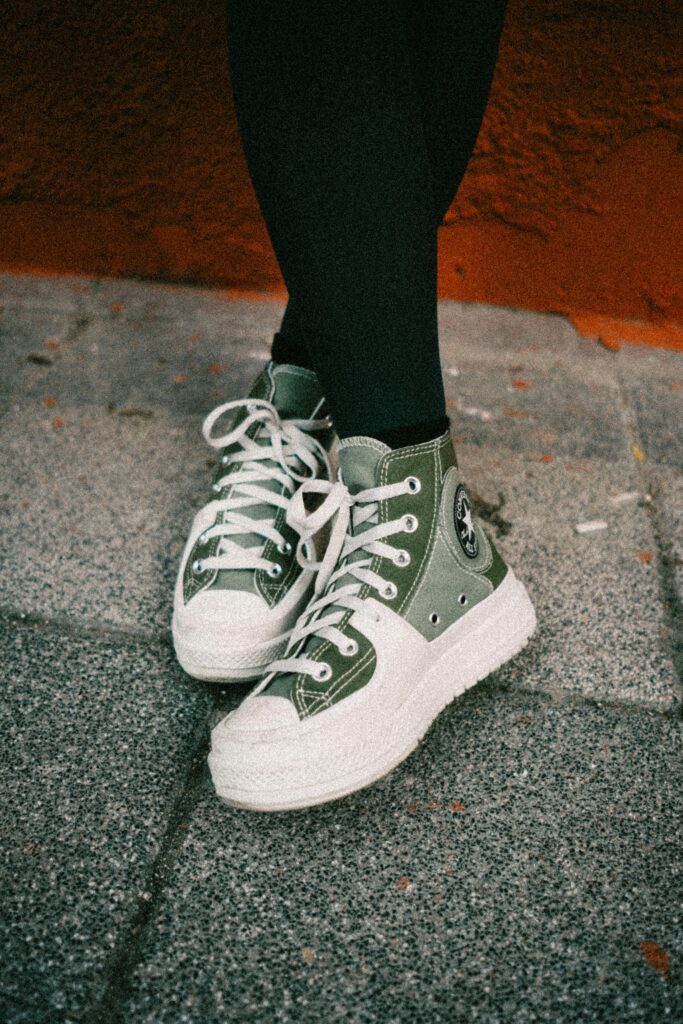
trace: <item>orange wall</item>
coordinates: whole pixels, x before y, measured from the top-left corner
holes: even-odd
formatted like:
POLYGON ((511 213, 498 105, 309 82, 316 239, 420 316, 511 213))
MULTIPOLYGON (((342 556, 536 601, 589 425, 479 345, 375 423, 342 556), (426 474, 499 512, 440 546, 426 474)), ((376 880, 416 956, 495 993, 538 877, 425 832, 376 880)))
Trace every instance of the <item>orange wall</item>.
MULTIPOLYGON (((466 179, 441 235, 440 287, 442 295, 573 314, 581 329, 611 337, 683 345, 682 137, 683 79, 680 57, 683 5, 676 0, 511 0, 489 109, 466 179)), ((6 269, 146 277, 279 292, 281 282, 245 168, 231 104, 221 0, 146 2, 5 1, 0 81, 0 265, 6 269)))

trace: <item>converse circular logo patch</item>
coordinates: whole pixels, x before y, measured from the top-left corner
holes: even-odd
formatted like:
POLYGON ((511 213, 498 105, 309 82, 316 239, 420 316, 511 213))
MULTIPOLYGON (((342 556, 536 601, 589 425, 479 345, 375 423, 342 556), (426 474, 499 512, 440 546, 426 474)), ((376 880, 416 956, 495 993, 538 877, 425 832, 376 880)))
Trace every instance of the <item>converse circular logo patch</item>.
POLYGON ((467 557, 475 559, 479 552, 479 546, 473 523, 471 502, 464 487, 461 483, 455 492, 453 513, 455 530, 462 548, 467 557))

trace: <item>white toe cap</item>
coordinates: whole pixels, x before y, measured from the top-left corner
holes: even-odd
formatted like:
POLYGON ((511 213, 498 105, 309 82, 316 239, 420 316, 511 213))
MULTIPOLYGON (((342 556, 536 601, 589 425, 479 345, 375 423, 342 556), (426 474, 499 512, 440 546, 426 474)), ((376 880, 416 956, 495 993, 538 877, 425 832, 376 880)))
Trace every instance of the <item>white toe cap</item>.
POLYGON ((178 609, 177 613, 185 628, 215 626, 246 626, 264 619, 270 610, 264 598, 250 591, 210 589, 196 594, 189 602, 178 609))
POLYGON ((238 709, 217 725, 212 734, 214 744, 230 743, 231 738, 242 738, 251 733, 262 733, 299 725, 299 717, 292 703, 286 698, 278 696, 257 695, 246 699, 238 709))

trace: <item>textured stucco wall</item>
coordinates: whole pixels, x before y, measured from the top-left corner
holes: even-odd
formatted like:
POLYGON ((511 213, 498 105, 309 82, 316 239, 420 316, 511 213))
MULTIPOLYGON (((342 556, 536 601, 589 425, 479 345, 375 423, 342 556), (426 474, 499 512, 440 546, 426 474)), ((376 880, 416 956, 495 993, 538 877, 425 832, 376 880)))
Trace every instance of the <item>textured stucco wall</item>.
MULTIPOLYGON (((3 44, 0 62, 0 264, 7 268, 143 276, 259 290, 280 290, 281 283, 245 167, 232 109, 221 0, 90 3, 6 0, 0 15, 3 44)), ((683 171, 683 77, 680 58, 683 6, 678 0, 511 0, 489 110, 465 182, 441 235, 441 291, 443 295, 573 313, 588 326, 598 317, 645 321, 654 335, 674 337, 683 317, 681 210, 683 171)))

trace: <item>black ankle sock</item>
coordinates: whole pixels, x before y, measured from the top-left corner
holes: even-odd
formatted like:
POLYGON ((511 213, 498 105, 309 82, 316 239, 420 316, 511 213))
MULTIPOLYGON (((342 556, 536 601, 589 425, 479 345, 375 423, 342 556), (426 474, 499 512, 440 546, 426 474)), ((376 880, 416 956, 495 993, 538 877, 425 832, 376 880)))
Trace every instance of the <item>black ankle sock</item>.
POLYGON ((371 435, 376 439, 386 444, 392 449, 401 448, 409 445, 418 444, 433 440, 439 437, 450 428, 450 421, 446 415, 438 418, 381 432, 375 432, 371 435))
POLYGON ((311 370, 313 369, 307 350, 305 346, 287 337, 280 332, 276 332, 273 338, 271 349, 271 358, 278 363, 282 363, 291 364, 311 370))

